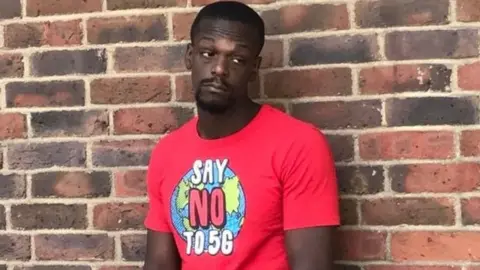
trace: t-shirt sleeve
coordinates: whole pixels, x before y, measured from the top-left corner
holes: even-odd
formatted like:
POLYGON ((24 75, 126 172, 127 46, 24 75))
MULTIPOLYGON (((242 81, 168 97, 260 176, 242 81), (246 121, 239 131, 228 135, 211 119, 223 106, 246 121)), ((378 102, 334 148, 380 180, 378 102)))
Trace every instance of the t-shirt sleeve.
POLYGON ((339 200, 335 167, 335 162, 326 138, 321 132, 315 129, 311 132, 308 132, 301 136, 301 139, 292 143, 287 151, 282 166, 283 202, 284 226, 285 230, 319 226, 340 225, 339 200))
POLYGON ((161 168, 162 164, 159 159, 160 155, 158 145, 152 152, 147 171, 146 181, 147 187, 147 193, 149 201, 149 207, 144 223, 145 227, 152 230, 156 231, 165 232, 170 232, 170 228, 168 224, 168 217, 164 207, 164 203, 161 190, 161 184, 163 180, 163 176, 161 168))

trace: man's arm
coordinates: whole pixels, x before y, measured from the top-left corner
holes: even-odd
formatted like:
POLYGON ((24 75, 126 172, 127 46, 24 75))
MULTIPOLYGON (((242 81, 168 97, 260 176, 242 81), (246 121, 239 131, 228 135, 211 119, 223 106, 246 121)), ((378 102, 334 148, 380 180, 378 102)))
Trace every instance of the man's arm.
POLYGON ((289 263, 292 270, 333 270, 333 240, 335 228, 340 222, 338 189, 334 159, 325 136, 316 130, 311 131, 303 133, 300 140, 293 142, 288 151, 282 166, 283 198, 285 242, 289 263))
POLYGON ((148 229, 147 234, 146 253, 144 266, 143 270, 181 270, 180 258, 175 244, 174 239, 171 233, 159 232, 148 229))

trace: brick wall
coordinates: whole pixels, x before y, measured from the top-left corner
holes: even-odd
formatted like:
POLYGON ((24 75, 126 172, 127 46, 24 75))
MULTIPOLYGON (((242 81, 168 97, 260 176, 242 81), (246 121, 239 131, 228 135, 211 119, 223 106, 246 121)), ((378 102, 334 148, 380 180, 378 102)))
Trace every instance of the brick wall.
MULTIPOLYGON (((477 0, 342 0, 296 1, 250 0, 266 20, 268 38, 261 80, 253 85, 252 94, 260 100, 274 104, 301 119, 314 123, 328 134, 337 161, 342 197, 342 228, 336 254, 339 265, 348 270, 434 270, 473 270, 480 259, 479 241, 480 201, 477 191, 480 184, 480 133, 477 129, 480 82, 479 42, 480 4, 477 0)), ((0 200, 0 269, 17 270, 114 270, 138 269, 144 256, 145 172, 151 148, 161 135, 179 126, 195 113, 188 78, 182 60, 190 23, 203 0, 0 0, 0 137, 1 141, 0 200)))

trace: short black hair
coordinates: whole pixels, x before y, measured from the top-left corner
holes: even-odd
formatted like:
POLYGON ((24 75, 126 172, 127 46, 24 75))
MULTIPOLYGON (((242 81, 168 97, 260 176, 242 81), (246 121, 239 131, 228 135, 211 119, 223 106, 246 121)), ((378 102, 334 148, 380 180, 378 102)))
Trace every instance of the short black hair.
POLYGON ((256 33, 258 37, 259 45, 259 54, 265 44, 265 25, 263 19, 259 16, 257 12, 247 5, 237 1, 219 1, 207 5, 201 9, 193 21, 190 32, 190 38, 193 42, 195 34, 198 34, 198 26, 201 21, 205 19, 213 19, 224 20, 241 23, 249 26, 256 30, 256 33))

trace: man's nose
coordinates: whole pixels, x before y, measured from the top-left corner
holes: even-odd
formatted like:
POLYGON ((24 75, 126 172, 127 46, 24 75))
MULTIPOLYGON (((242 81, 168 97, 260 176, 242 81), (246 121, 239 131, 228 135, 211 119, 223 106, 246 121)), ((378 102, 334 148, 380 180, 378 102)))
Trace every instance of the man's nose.
POLYGON ((224 76, 228 75, 228 65, 227 58, 223 56, 219 56, 217 57, 216 58, 214 64, 212 68, 212 74, 219 76, 224 76))

